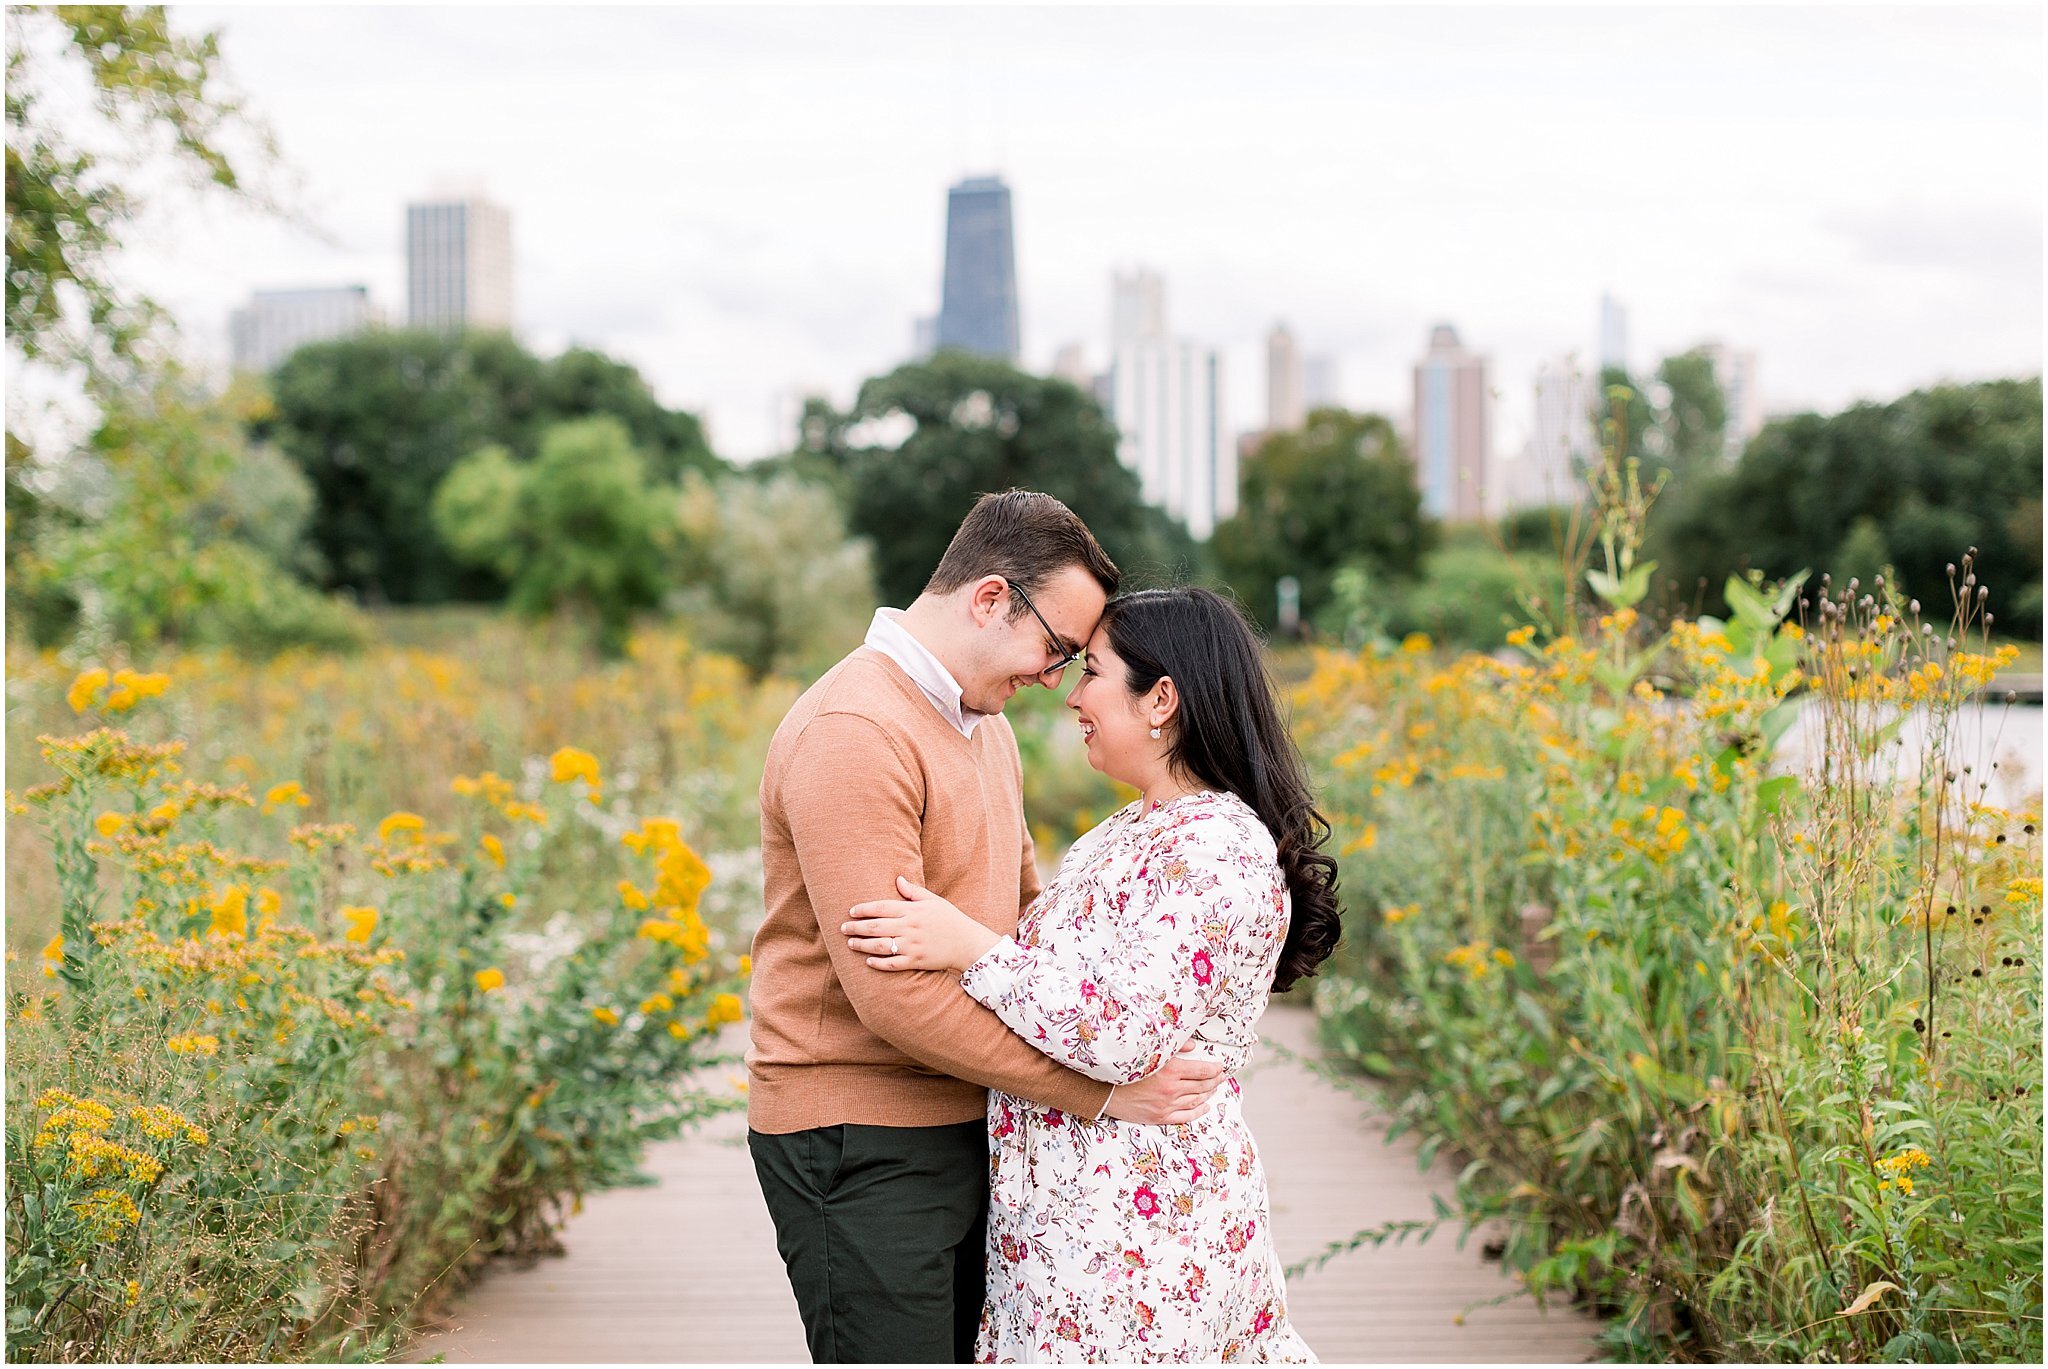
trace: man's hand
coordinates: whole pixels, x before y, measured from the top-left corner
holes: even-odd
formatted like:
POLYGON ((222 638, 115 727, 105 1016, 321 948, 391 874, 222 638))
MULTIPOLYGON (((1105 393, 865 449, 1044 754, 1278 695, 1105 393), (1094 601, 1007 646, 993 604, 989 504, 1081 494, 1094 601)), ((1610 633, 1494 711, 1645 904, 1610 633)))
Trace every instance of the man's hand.
POLYGON ((1156 1072, 1137 1083, 1115 1087, 1104 1115, 1120 1121, 1151 1125, 1172 1125, 1193 1122, 1207 1111, 1212 1097, 1225 1076, 1221 1063, 1190 1056, 1176 1056, 1156 1072))

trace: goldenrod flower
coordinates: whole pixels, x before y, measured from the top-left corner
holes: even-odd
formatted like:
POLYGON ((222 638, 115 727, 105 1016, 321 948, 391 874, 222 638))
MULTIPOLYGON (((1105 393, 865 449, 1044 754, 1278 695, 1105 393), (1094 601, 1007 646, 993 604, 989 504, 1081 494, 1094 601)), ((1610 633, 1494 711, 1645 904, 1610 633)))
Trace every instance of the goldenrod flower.
POLYGON ((250 891, 244 886, 238 884, 227 887, 209 906, 212 914, 210 931, 240 939, 246 938, 248 926, 246 912, 250 891))
POLYGON ((266 792, 262 805, 262 811, 267 814, 282 806, 289 805, 304 807, 310 805, 311 800, 297 781, 288 781, 273 786, 266 792))
POLYGON ((748 977, 752 974, 753 964, 750 955, 744 955, 739 958, 737 972, 741 977, 748 977))
POLYGON ((96 831, 103 837, 111 838, 126 827, 128 820, 127 816, 113 811, 105 811, 98 815, 94 824, 96 831))
POLYGON ((551 779, 557 783, 568 783, 580 777, 593 787, 601 785, 600 767, 596 757, 587 751, 565 746, 557 750, 551 757, 551 779))
POLYGON ((1411 632, 1400 643, 1400 651, 1407 654, 1419 654, 1428 652, 1432 646, 1431 638, 1424 632, 1411 632))
POLYGON ((126 1304, 133 1307, 138 1301, 140 1294, 140 1285, 138 1281, 130 1280, 126 1282, 126 1304))
POLYGON ((380 822, 377 829, 377 838, 379 842, 388 845, 393 835, 400 833, 414 833, 423 831, 426 825, 424 819, 416 814, 402 810, 391 813, 380 822))
POLYGON ((363 906, 346 906, 339 910, 349 925, 344 937, 349 941, 364 945, 370 940, 379 920, 379 912, 375 907, 363 906))
POLYGON ((616 887, 623 906, 630 910, 639 911, 646 911, 651 905, 647 894, 640 889, 629 880, 620 880, 616 887))
POLYGON ((477 987, 481 992, 488 993, 503 987, 506 981, 505 976, 500 969, 493 967, 475 972, 474 979, 477 987))
POLYGON ((616 1012, 608 1007, 599 1007, 592 1010, 592 1016, 598 1022, 607 1026, 618 1026, 620 1020, 616 1012))
POLYGON ((505 867, 507 859, 506 853, 502 840, 492 833, 484 833, 479 840, 479 846, 484 856, 501 869, 505 867))
POLYGON ((125 1194, 113 1189, 102 1188, 92 1191, 85 1199, 70 1205, 94 1230, 101 1239, 111 1239, 127 1228, 139 1222, 140 1212, 133 1200, 125 1194))
POLYGON ((666 993, 658 992, 651 995, 640 1003, 640 1009, 642 1013, 664 1013, 674 1010, 674 1000, 666 993))
POLYGON ((741 999, 734 993, 721 993, 715 997, 706 1019, 706 1029, 715 1029, 724 1023, 736 1023, 744 1020, 744 1009, 741 999))
POLYGON ((168 1049, 175 1054, 194 1054, 213 1056, 218 1053, 220 1042, 217 1036, 209 1034, 186 1034, 170 1037, 167 1043, 168 1049))
POLYGON ((109 672, 102 668, 95 667, 80 673, 73 681, 66 695, 67 702, 75 713, 81 713, 91 706, 98 693, 110 680, 109 672))
POLYGON ((670 1021, 668 1025, 669 1034, 678 1039, 688 1039, 692 1034, 691 1029, 681 1021, 670 1021))

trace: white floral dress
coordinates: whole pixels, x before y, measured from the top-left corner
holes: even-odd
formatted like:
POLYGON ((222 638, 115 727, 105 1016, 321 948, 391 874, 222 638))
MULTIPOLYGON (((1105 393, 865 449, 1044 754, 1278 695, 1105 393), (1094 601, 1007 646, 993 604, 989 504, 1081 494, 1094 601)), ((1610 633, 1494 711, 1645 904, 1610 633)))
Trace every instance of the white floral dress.
POLYGON ((1250 807, 1234 795, 1202 791, 1145 812, 1141 801, 1120 811, 1074 843, 1054 880, 1022 915, 1015 939, 1005 938, 963 973, 962 987, 1048 1056, 1096 1079, 1122 1085, 1152 1074, 1186 1044, 1230 1072, 1209 1112, 1191 1125, 1151 1126, 1079 1119, 996 1091, 990 1101, 992 1193, 988 1229, 988 1294, 976 1353, 980 1361, 1315 1361, 1287 1319, 1281 1267, 1272 1245, 1266 1179, 1243 1113, 1237 1072, 1250 1060, 1287 927, 1289 905, 1272 838, 1250 807))

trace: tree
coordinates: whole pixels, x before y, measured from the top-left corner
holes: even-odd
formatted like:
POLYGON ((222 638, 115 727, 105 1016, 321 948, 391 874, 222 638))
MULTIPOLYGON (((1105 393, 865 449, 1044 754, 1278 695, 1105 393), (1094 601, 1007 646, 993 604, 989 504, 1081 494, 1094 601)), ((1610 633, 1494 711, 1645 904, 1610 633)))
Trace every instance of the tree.
POLYGON ((1727 424, 1726 403, 1710 355, 1702 348, 1665 359, 1659 370, 1659 378, 1668 393, 1664 424, 1669 443, 1663 461, 1680 483, 1693 474, 1722 464, 1727 424))
POLYGON ((680 505, 681 547, 677 578, 684 587, 671 596, 669 605, 690 619, 703 644, 739 658, 756 678, 778 671, 800 671, 828 664, 860 641, 876 603, 870 546, 865 539, 848 537, 840 505, 831 490, 785 473, 763 480, 730 475, 715 481, 693 474, 686 479, 680 505))
POLYGON ((36 639, 47 644, 76 629, 100 650, 120 640, 138 648, 163 643, 270 651, 293 645, 345 646, 360 640, 363 626, 347 608, 317 594, 285 570, 299 552, 293 524, 302 521, 311 497, 296 472, 273 454, 249 450, 236 417, 172 370, 149 389, 112 392, 89 450, 74 461, 70 497, 52 501, 65 511, 9 586, 28 603, 27 620, 36 639))
POLYGON ((1334 576, 1344 567, 1362 567, 1372 579, 1413 579, 1435 537, 1434 525, 1426 521, 1411 465, 1388 419, 1327 407, 1310 413, 1301 431, 1277 433, 1267 438, 1243 468, 1239 513, 1218 526, 1211 545, 1219 565, 1246 605, 1269 627, 1277 621, 1276 585, 1282 577, 1293 576, 1301 583, 1301 616, 1312 621, 1330 603, 1334 576))
POLYGON ((534 461, 547 432, 567 420, 607 414, 621 423, 656 483, 673 487, 685 471, 717 472, 729 469, 708 450, 695 417, 663 408, 632 366, 577 348, 549 361, 535 357, 508 334, 375 330, 302 348, 281 363, 269 380, 274 412, 257 424, 308 474, 318 497, 311 532, 326 564, 327 584, 395 603, 492 598, 504 593, 505 579, 482 562, 458 558, 442 543, 428 510, 441 480, 462 458, 484 446, 498 446, 517 464, 534 461))
POLYGON ((949 351, 865 382, 849 415, 815 416, 826 430, 813 457, 843 465, 850 528, 873 543, 878 588, 889 603, 906 604, 920 593, 959 524, 980 494, 1020 487, 1052 493, 1083 519, 1132 585, 1194 575, 1201 556, 1182 525, 1143 501, 1137 478, 1117 457, 1117 435, 1093 398, 1065 381, 1028 375, 998 360, 949 351), (900 445, 864 444, 858 439, 891 423, 909 426, 900 445))
POLYGON ((635 612, 658 606, 668 582, 666 568, 676 535, 674 491, 650 481, 646 461, 619 420, 604 416, 560 423, 543 433, 537 460, 518 464, 502 447, 481 448, 454 469, 432 500, 431 516, 440 535, 465 560, 487 566, 510 582, 512 608, 534 616, 561 611, 589 616, 597 645, 609 655, 622 650, 635 612))
POLYGON ((7 331, 11 343, 27 360, 99 366, 132 360, 161 315, 154 304, 119 285, 111 266, 120 230, 143 211, 137 168, 166 164, 189 183, 256 200, 246 173, 273 157, 267 136, 222 87, 216 33, 188 37, 173 33, 164 6, 9 6, 6 79, 7 331), (53 83, 82 80, 91 91, 96 128, 46 113, 53 83))
POLYGON ((2041 568, 2038 513, 2042 482, 2041 390, 2039 377, 1919 390, 1889 404, 1862 403, 1836 415, 1802 414, 1772 420, 1731 468, 1710 474, 1652 513, 1652 538, 1659 564, 1688 592, 1702 577, 1708 583, 1707 611, 1719 611, 1719 587, 1731 571, 1755 568, 1776 579, 1806 569, 1843 579, 1867 575, 1874 561, 1893 565, 1899 585, 1940 615, 1948 605, 1946 566, 1974 544, 1979 582, 1992 587, 1999 628, 2023 634, 2039 630, 2041 568), (2032 520, 2015 514, 2032 506, 2032 520))

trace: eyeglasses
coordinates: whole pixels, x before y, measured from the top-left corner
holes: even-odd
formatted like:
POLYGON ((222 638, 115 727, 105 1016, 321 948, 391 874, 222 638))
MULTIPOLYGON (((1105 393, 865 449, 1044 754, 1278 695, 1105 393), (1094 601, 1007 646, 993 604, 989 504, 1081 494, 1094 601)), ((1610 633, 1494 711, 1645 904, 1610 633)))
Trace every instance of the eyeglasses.
POLYGON ((1023 603, 1036 619, 1046 634, 1048 653, 1059 658, 1056 664, 1048 665, 1036 673, 1038 678, 1043 679, 1049 675, 1057 679, 1064 671, 1067 666, 1081 661, 1085 654, 1084 650, 1067 651, 1060 643, 1062 639, 1053 630, 1036 608, 1028 595, 1021 586, 1013 582, 1008 587, 1023 603))

